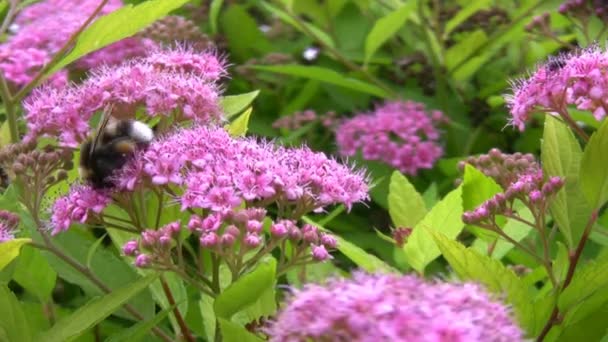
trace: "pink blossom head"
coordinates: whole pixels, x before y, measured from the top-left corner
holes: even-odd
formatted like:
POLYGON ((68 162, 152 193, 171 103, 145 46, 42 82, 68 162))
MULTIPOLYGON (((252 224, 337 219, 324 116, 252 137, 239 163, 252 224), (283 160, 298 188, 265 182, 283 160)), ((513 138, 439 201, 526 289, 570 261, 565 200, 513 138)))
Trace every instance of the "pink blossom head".
POLYGON ((323 285, 308 284, 301 290, 294 290, 293 294, 268 330, 271 341, 303 341, 312 340, 373 342, 374 341, 459 341, 463 342, 488 341, 523 341, 523 332, 514 321, 507 306, 493 298, 481 286, 471 283, 457 283, 429 282, 412 275, 369 275, 355 272, 353 279, 334 279, 323 285))
POLYGON ((444 153, 440 143, 440 132, 437 127, 447 120, 440 111, 428 111, 423 104, 410 101, 396 101, 383 104, 370 113, 361 113, 339 125, 336 130, 336 140, 341 154, 345 156, 353 156, 360 151, 363 158, 367 160, 378 160, 390 165, 407 174, 414 175, 421 169, 431 169, 436 161, 444 153))
POLYGON ((567 112, 569 106, 574 106, 579 110, 591 112, 597 120, 602 120, 606 115, 608 104, 608 53, 595 46, 551 59, 546 64, 540 65, 537 69, 529 78, 513 82, 513 94, 506 97, 511 116, 509 120, 512 125, 522 131, 534 112, 541 112, 561 114, 567 112))
POLYGON ((105 108, 112 108, 112 114, 118 117, 132 116, 138 108, 146 108, 146 115, 168 117, 172 115, 178 120, 191 120, 201 123, 217 122, 222 121, 222 113, 218 104, 220 93, 219 86, 215 83, 224 71, 217 64, 223 62, 212 53, 196 53, 182 48, 171 50, 157 50, 150 59, 140 58, 128 61, 117 67, 104 67, 94 70, 84 82, 60 89, 45 87, 34 92, 24 103, 28 131, 25 140, 31 140, 42 135, 57 136, 61 145, 72 147, 76 147, 90 131, 89 121, 93 114, 105 108), (211 60, 207 65, 203 64, 207 59, 211 60), (178 64, 184 62, 183 68, 178 64), (185 57, 180 60, 177 56, 185 57))
MULTIPOLYGON (((93 0, 45 0, 27 7, 19 13, 15 20, 13 33, 4 44, 0 45, 0 68, 8 81, 17 86, 22 86, 32 80, 34 75, 49 61, 51 56, 60 50, 70 37, 86 20, 95 10, 100 2, 93 0)), ((111 0, 100 10, 100 15, 106 14, 122 6, 122 2, 118 0, 111 0)), ((107 56, 112 52, 123 58, 129 56, 123 53, 126 49, 119 51, 111 49, 101 53, 107 56)), ((68 83, 59 83, 55 81, 47 84, 62 87, 68 83)), ((140 38, 133 38, 139 42, 140 38)))
MULTIPOLYGON (((367 198, 367 179, 362 172, 352 170, 321 153, 317 153, 305 148, 290 149, 276 146, 266 142, 248 138, 231 138, 224 129, 196 126, 192 128, 179 129, 168 135, 153 142, 146 150, 136 155, 132 163, 142 165, 137 168, 126 166, 115 178, 138 179, 137 183, 162 185, 169 184, 184 186, 184 192, 178 198, 183 210, 190 208, 208 209, 219 214, 225 214, 243 203, 255 203, 255 201, 273 199, 286 205, 298 205, 303 212, 311 211, 317 208, 339 203, 349 206, 367 198)), ((259 224, 250 229, 259 230, 259 224)), ((128 192, 130 188, 118 188, 128 192)))
POLYGON ((94 189, 89 186, 81 185, 77 185, 71 189, 69 193, 65 196, 58 198, 53 205, 51 219, 52 234, 57 234, 68 229, 72 223, 86 223, 90 213, 100 214, 111 201, 109 194, 94 189))

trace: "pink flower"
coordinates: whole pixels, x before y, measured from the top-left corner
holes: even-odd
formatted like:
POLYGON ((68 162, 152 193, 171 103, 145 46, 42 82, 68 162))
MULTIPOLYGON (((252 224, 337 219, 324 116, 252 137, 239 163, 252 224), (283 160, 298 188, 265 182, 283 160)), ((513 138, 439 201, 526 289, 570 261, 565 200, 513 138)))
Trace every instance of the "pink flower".
POLYGON ((453 283, 429 282, 415 276, 381 275, 369 275, 355 272, 353 279, 333 279, 323 286, 310 284, 305 286, 303 290, 296 290, 276 319, 267 330, 271 341, 306 341, 310 340, 375 342, 380 341, 449 341, 472 342, 492 341, 499 342, 523 341, 523 332, 515 323, 508 308, 500 302, 495 300, 481 287, 472 283, 453 283))
MULTIPOLYGON (((20 86, 30 82, 33 77, 68 40, 73 33, 79 28, 94 11, 100 2, 93 0, 46 0, 27 7, 16 16, 13 33, 4 44, 0 45, 0 70, 11 83, 20 86)), ((121 0, 110 0, 101 11, 100 15, 107 14, 122 6, 121 0)), ((68 83, 50 82, 54 86, 64 86, 68 83)), ((108 51, 99 53, 109 55, 108 51)))
POLYGON ((16 230, 19 223, 19 217, 11 212, 4 210, 0 210, 0 243, 8 241, 14 239, 16 230))
MULTIPOLYGON (((274 199, 287 205, 300 203, 300 208, 305 212, 341 202, 348 207, 367 198, 367 189, 366 178, 362 172, 352 170, 340 164, 321 153, 316 153, 306 148, 289 149, 248 138, 231 138, 224 129, 199 126, 186 129, 181 129, 153 142, 147 150, 137 154, 132 162, 136 167, 128 166, 115 177, 118 181, 126 176, 131 180, 129 184, 137 183, 133 179, 132 169, 143 170, 142 178, 148 179, 154 184, 172 184, 186 186, 179 200, 183 210, 190 208, 203 208, 219 213, 225 213, 238 206, 244 201, 252 204, 259 200, 274 199)), ((132 187, 119 187, 123 191, 131 191, 132 187)))
POLYGON ((540 66, 529 78, 513 82, 513 94, 506 97, 511 116, 510 123, 521 131, 525 130, 525 125, 530 119, 531 115, 535 112, 560 113, 567 111, 567 106, 574 106, 580 110, 591 112, 597 120, 601 120, 606 116, 608 105, 608 53, 595 46, 593 47, 555 58, 540 66))
POLYGON ((86 223, 89 214, 92 213, 100 214, 111 201, 111 199, 107 193, 95 190, 89 186, 78 185, 71 188, 68 195, 58 198, 52 206, 51 225, 53 229, 52 234, 57 234, 68 229, 72 223, 78 222, 81 223, 86 223))
POLYGON ((427 169, 432 168, 436 160, 443 154, 443 150, 439 143, 440 134, 436 127, 447 120, 440 111, 427 112, 423 104, 410 101, 404 102, 398 101, 396 102, 388 102, 376 108, 374 112, 359 114, 353 118, 345 121, 336 128, 336 140, 341 154, 347 156, 354 156, 359 150, 365 160, 378 160, 388 164, 407 174, 414 175, 421 169, 427 169))
MULTIPOLYGON (((37 90, 24 103, 28 132, 25 139, 30 140, 43 135, 58 136, 60 144, 71 147, 76 147, 90 131, 89 121, 93 114, 104 108, 112 107, 114 115, 131 117, 138 108, 146 108, 149 116, 166 116, 176 113, 177 121, 189 119, 202 123, 222 121, 222 114, 218 103, 219 97, 219 90, 214 78, 219 73, 216 69, 210 74, 186 72, 174 65, 161 69, 145 59, 139 58, 124 63, 117 67, 104 67, 94 70, 90 77, 80 84, 58 89, 47 87, 37 90)), ((171 56, 181 53, 192 58, 196 53, 180 48, 176 50, 159 50, 152 55, 161 58, 165 53, 171 56)), ((218 61, 214 54, 204 53, 197 59, 211 58, 218 61)), ((163 178, 158 177, 157 182, 167 182, 172 175, 166 173, 163 178)), ((132 179, 129 186, 134 186, 132 179)))

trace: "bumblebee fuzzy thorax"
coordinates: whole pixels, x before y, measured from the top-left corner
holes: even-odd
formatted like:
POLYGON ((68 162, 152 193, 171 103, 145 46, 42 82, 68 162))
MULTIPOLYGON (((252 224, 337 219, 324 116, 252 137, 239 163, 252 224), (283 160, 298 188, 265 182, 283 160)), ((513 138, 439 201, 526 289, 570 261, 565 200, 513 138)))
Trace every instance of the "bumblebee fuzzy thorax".
POLYGON ((154 137, 153 130, 143 122, 131 120, 124 120, 108 119, 102 125, 95 135, 89 138, 81 145, 80 166, 80 171, 81 177, 87 181, 95 188, 107 188, 113 186, 111 179, 112 174, 117 170, 123 167, 128 160, 138 148, 144 147, 152 141, 154 137))

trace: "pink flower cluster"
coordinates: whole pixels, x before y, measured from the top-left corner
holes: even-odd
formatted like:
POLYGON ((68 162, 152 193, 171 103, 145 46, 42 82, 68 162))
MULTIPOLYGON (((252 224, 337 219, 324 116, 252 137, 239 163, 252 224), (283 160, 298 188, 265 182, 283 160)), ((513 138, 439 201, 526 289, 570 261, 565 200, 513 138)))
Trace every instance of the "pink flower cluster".
MULTIPOLYGON (((354 171, 321 153, 317 153, 306 148, 290 149, 249 138, 233 139, 224 129, 196 126, 192 128, 181 128, 162 138, 156 140, 144 151, 139 151, 114 177, 115 191, 131 191, 141 184, 161 186, 172 185, 182 186, 183 190, 175 196, 182 209, 201 208, 225 217, 245 201, 250 207, 264 206, 275 202, 288 218, 297 219, 308 212, 321 209, 326 206, 340 203, 349 208, 355 203, 368 198, 367 178, 362 171, 354 171)), ((52 226, 55 232, 66 230, 72 222, 85 222, 90 209, 98 214, 110 201, 108 195, 86 186, 77 186, 66 196, 58 199, 53 206, 52 226)))
POLYGON ((19 217, 11 212, 4 210, 0 210, 0 243, 8 241, 14 239, 15 235, 15 231, 19 223, 19 217))
POLYGON ((90 132, 89 120, 95 112, 111 106, 114 116, 134 115, 138 108, 144 107, 148 116, 174 115, 177 121, 191 119, 200 122, 220 121, 222 116, 218 101, 220 94, 216 81, 225 74, 225 65, 223 59, 210 52, 196 52, 183 47, 169 50, 157 50, 148 56, 128 61, 117 67, 104 67, 96 70, 82 83, 60 89, 45 87, 35 92, 24 104, 28 131, 24 140, 28 141, 40 136, 49 135, 58 138, 61 145, 71 147, 77 147, 90 132))
POLYGON ((493 299, 484 289, 474 283, 455 283, 429 282, 415 276, 385 275, 369 275, 355 272, 352 279, 333 279, 323 286, 310 284, 295 292, 277 318, 268 329, 271 341, 356 341, 365 342, 388 341, 407 341, 434 342, 439 341, 462 342, 502 341, 507 342, 523 341, 523 333, 513 320, 509 309, 502 303, 493 299))
POLYGON ((171 134, 155 141, 124 167, 114 179, 118 189, 130 191, 138 184, 145 181, 157 185, 175 184, 184 186, 184 191, 177 198, 183 210, 190 208, 202 208, 221 213, 227 212, 238 206, 244 201, 255 206, 257 201, 275 202, 285 207, 291 206, 297 208, 292 217, 296 218, 312 210, 318 210, 331 204, 341 203, 350 208, 353 203, 366 199, 368 189, 363 172, 355 172, 320 153, 313 152, 307 148, 290 149, 276 146, 270 143, 249 138, 232 138, 224 129, 196 126, 188 129, 178 129, 171 134))
POLYGON ((423 104, 410 101, 387 102, 378 107, 371 113, 362 113, 342 123, 336 130, 336 140, 341 154, 347 156, 353 156, 360 150, 363 158, 367 160, 379 160, 392 166, 409 175, 415 175, 419 170, 432 168, 436 160, 441 157, 443 150, 439 143, 440 134, 436 126, 446 122, 446 117, 439 111, 428 112, 423 104))
MULTIPOLYGON (((200 246, 228 259, 242 255, 259 247, 264 244, 264 222, 267 212, 262 208, 249 208, 222 214, 213 213, 203 218, 197 215, 191 215, 187 227, 199 239, 200 246)), ((337 241, 332 235, 320 233, 316 227, 306 224, 301 228, 297 227, 294 220, 283 220, 269 223, 270 242, 266 242, 266 248, 277 247, 282 241, 289 240, 293 251, 291 260, 294 264, 297 260, 304 261, 324 261, 332 258, 328 251, 337 248, 337 241), (310 248, 310 256, 302 255, 310 248)), ((145 230, 139 239, 128 241, 123 247, 123 254, 130 256, 135 256, 135 265, 139 267, 161 266, 170 262, 171 255, 170 250, 176 246, 176 239, 179 235, 181 228, 179 221, 165 225, 157 230, 145 230)))
POLYGON ((535 73, 529 78, 514 82, 512 95, 506 97, 511 116, 510 123, 521 131, 525 130, 525 125, 530 119, 531 115, 535 112, 544 112, 562 114, 567 112, 567 106, 575 106, 577 109, 592 112, 597 120, 602 120, 606 115, 608 108, 608 53, 596 47, 592 47, 584 50, 552 59, 547 63, 538 67, 535 73))
POLYGON ((72 223, 77 222, 85 224, 91 213, 95 214, 99 214, 104 210, 106 206, 110 204, 112 199, 108 193, 96 190, 88 186, 82 185, 78 185, 71 188, 70 192, 66 196, 58 198, 52 206, 51 222, 52 234, 57 234, 68 229, 72 223))
POLYGON ((464 212, 462 216, 463 222, 467 224, 477 224, 488 220, 492 223, 495 216, 502 214, 514 214, 511 208, 513 200, 518 199, 529 205, 534 215, 542 214, 547 207, 549 199, 559 191, 564 186, 564 180, 559 177, 552 177, 546 180, 541 169, 536 171, 524 173, 520 175, 515 181, 511 183, 504 193, 499 193, 483 203, 475 209, 471 211, 464 212))
MULTIPOLYGON (((68 40, 73 33, 78 29, 95 10, 100 2, 95 0, 46 0, 27 7, 17 16, 13 27, 13 34, 4 44, 0 45, 0 70, 11 83, 18 86, 24 85, 33 79, 36 74, 68 40)), ((153 44, 151 40, 136 38, 129 38, 90 55, 86 56, 79 62, 80 68, 89 67, 101 64, 111 64, 121 61, 126 58, 144 55, 147 50, 153 44)), ((52 77, 50 84, 57 86, 65 86, 67 82, 67 71, 63 70, 52 77)), ((100 16, 109 13, 121 7, 123 2, 119 0, 111 0, 103 7, 100 16)))

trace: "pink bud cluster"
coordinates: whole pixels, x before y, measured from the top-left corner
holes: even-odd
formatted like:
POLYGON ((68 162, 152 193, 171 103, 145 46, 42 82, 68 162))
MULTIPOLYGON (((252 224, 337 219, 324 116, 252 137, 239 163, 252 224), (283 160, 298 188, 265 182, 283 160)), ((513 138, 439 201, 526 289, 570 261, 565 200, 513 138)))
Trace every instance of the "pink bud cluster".
POLYGON ((157 50, 146 57, 128 61, 117 67, 104 67, 96 70, 82 83, 59 89, 45 87, 35 92, 24 104, 28 131, 24 140, 28 141, 46 135, 57 137, 62 146, 77 147, 90 132, 89 121, 93 114, 105 108, 111 108, 113 116, 132 116, 138 108, 144 107, 148 116, 173 116, 177 121, 190 119, 204 123, 221 120, 222 115, 218 102, 220 90, 216 82, 225 74, 225 62, 215 54, 210 52, 197 52, 184 48, 157 50))
POLYGON ((0 243, 8 241, 14 239, 16 230, 19 224, 19 217, 13 213, 5 210, 0 210, 0 243))
POLYGON ((225 214, 213 213, 203 218, 197 215, 192 215, 188 224, 188 228, 199 237, 200 245, 217 253, 228 257, 232 255, 242 255, 249 250, 254 249, 265 243, 264 236, 265 227, 270 236, 270 241, 266 242, 266 246, 278 246, 280 242, 287 240, 291 241, 295 257, 303 257, 302 253, 310 247, 313 260, 322 261, 332 258, 328 251, 336 248, 338 242, 331 235, 319 232, 317 228, 308 224, 299 228, 294 220, 280 219, 274 221, 268 220, 265 225, 266 210, 262 208, 248 208, 229 212, 225 214))
POLYGON ((520 175, 517 180, 510 184, 504 193, 499 193, 483 203, 474 210, 463 213, 462 220, 467 224, 477 224, 487 222, 493 222, 496 215, 506 214, 510 215, 514 214, 511 208, 514 200, 518 199, 528 206, 534 214, 543 214, 548 205, 549 200, 564 186, 564 180, 559 177, 552 177, 545 179, 542 170, 534 172, 526 173, 520 175))
POLYGON ((164 185, 182 185, 184 190, 177 198, 183 210, 194 208, 208 209, 214 212, 227 213, 244 202, 255 207, 260 200, 267 204, 276 203, 295 219, 312 210, 318 210, 329 205, 341 203, 350 208, 352 204, 366 199, 368 189, 364 173, 352 170, 321 153, 314 152, 307 148, 285 148, 251 138, 232 138, 224 129, 196 126, 192 128, 179 129, 164 137, 156 140, 146 150, 141 152, 116 175, 115 183, 121 191, 130 191, 140 184, 164 185))
POLYGON ((58 198, 54 203, 52 207, 51 220, 52 234, 57 234, 68 229, 72 223, 77 222, 84 224, 89 218, 89 214, 100 214, 111 202, 111 198, 108 193, 96 190, 88 186, 82 185, 78 185, 71 188, 70 192, 65 196, 58 198))
POLYGON ((493 178, 504 190, 518 178, 521 174, 535 172, 541 169, 534 155, 530 154, 524 154, 517 152, 513 154, 503 153, 498 148, 493 148, 486 154, 482 154, 478 156, 470 156, 458 163, 458 168, 459 172, 463 173, 465 169, 465 164, 470 164, 482 172, 487 176, 493 178))
POLYGON ((577 52, 552 59, 547 63, 538 67, 535 73, 529 78, 514 82, 512 95, 506 97, 511 116, 510 123, 522 132, 534 112, 544 112, 562 114, 567 113, 567 106, 574 106, 580 110, 591 112, 597 120, 602 120, 606 115, 608 107, 608 53, 596 47, 592 47, 577 52))
MULTIPOLYGON (((0 70, 11 83, 18 86, 28 83, 44 65, 49 62, 54 54, 60 50, 70 37, 77 30, 95 10, 100 1, 92 0, 46 0, 27 7, 16 17, 13 27, 13 34, 4 44, 0 45, 0 70)), ((144 55, 153 43, 149 40, 140 38, 128 38, 124 41, 118 42, 91 55, 85 56, 80 60, 80 67, 91 67, 97 65, 115 63, 131 57, 144 55)), ((63 70, 52 76, 49 85, 61 87, 67 85, 67 71, 63 70)), ((110 0, 100 12, 100 16, 109 13, 121 7, 123 2, 119 0, 110 0)))
POLYGON ((571 16, 583 19, 589 20, 588 16, 595 15, 605 21, 608 21, 608 3, 604 0, 565 0, 559 7, 559 12, 562 14, 571 16))
POLYGON ((337 120, 337 113, 333 111, 328 112, 322 115, 318 115, 315 111, 311 110, 305 110, 300 112, 296 112, 290 115, 281 117, 274 122, 272 126, 276 129, 282 128, 292 130, 296 130, 300 128, 309 123, 316 122, 318 119, 324 127, 328 128, 332 127, 336 124, 337 120))
POLYGON ((479 285, 472 283, 429 282, 417 276, 384 274, 370 275, 355 272, 352 279, 333 279, 324 285, 308 284, 301 290, 295 290, 286 305, 267 329, 271 341, 358 341, 365 342, 388 341, 420 341, 515 342, 524 340, 522 329, 517 326, 508 307, 491 296, 479 285))
MULTIPOLYGON (((268 219, 265 224, 266 210, 262 208, 248 208, 223 214, 213 213, 203 217, 193 214, 190 218, 187 226, 188 230, 198 238, 201 247, 223 257, 228 262, 235 264, 232 260, 262 246, 269 251, 275 248, 281 248, 281 242, 290 240, 292 250, 290 263, 297 264, 313 261, 324 261, 332 258, 329 252, 337 247, 337 241, 332 235, 320 233, 316 227, 307 224, 300 228, 296 225, 295 221, 282 219, 274 222, 268 219), (269 235, 270 239, 266 242, 264 236, 265 230, 269 235), (309 256, 305 253, 310 249, 309 256)), ((123 254, 135 257, 135 265, 139 267, 162 266, 171 262, 171 251, 176 245, 176 240, 181 230, 180 221, 165 225, 157 230, 145 230, 139 239, 128 241, 123 247, 123 254)))
POLYGON ((392 166, 409 175, 415 175, 421 169, 430 169, 443 152, 439 142, 440 134, 437 126, 447 121, 446 117, 439 111, 427 111, 423 104, 410 101, 397 101, 386 103, 378 107, 371 113, 363 113, 343 122, 336 130, 336 140, 341 154, 347 156, 353 156, 360 150, 363 158, 367 160, 379 160, 392 166))
POLYGON ((179 221, 174 221, 156 230, 146 230, 141 233, 140 239, 128 241, 123 247, 123 254, 130 256, 135 256, 135 266, 144 268, 153 265, 162 265, 171 261, 171 256, 170 252, 175 245, 181 229, 181 225, 179 221))

